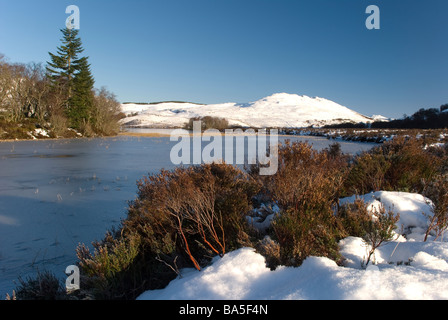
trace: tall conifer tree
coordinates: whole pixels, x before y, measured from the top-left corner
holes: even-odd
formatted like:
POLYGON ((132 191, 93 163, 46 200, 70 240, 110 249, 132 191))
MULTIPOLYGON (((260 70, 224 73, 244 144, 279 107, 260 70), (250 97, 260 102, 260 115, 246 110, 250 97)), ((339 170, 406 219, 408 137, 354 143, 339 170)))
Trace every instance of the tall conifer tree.
POLYGON ((66 95, 65 112, 70 121, 72 127, 80 129, 83 124, 90 122, 90 114, 93 104, 93 95, 94 79, 91 73, 88 57, 78 57, 84 51, 81 40, 78 36, 79 30, 66 28, 60 30, 63 34, 63 38, 61 39, 62 45, 57 48, 57 54, 49 53, 51 61, 47 63, 47 73, 54 87, 62 90, 66 95))
POLYGON ((73 90, 72 95, 69 100, 70 109, 68 114, 74 126, 79 128, 95 119, 91 118, 94 101, 94 94, 93 89, 94 85, 94 81, 87 58, 80 58, 78 66, 78 70, 73 80, 73 90))

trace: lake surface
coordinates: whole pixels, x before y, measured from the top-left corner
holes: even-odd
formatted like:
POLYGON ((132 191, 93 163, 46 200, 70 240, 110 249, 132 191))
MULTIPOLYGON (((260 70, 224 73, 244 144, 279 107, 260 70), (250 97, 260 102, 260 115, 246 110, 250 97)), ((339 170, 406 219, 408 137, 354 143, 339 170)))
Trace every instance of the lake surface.
MULTIPOLYGON (((79 243, 91 244, 94 240, 101 240, 107 231, 118 225, 121 219, 125 218, 128 201, 135 199, 137 189, 136 182, 145 175, 159 172, 161 168, 170 169, 175 167, 170 160, 171 149, 178 142, 171 142, 169 137, 149 138, 121 136, 112 138, 0 142, 0 300, 15 288, 19 277, 25 279, 30 276, 35 276, 37 270, 50 270, 63 280, 66 267, 76 262, 76 248, 79 243)), ((279 137, 280 142, 286 139, 294 141, 308 141, 318 150, 328 147, 333 141, 316 137, 290 137, 279 137)), ((340 142, 342 149, 345 153, 355 153, 372 148, 373 144, 346 142, 340 142)))

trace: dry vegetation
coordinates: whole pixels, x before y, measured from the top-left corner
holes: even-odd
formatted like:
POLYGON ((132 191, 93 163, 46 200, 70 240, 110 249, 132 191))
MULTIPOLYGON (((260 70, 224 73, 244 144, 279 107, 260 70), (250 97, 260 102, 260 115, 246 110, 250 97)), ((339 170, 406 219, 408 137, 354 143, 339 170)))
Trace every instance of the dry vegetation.
POLYGON ((32 63, 28 64, 10 63, 0 53, 0 140, 19 139, 72 138, 78 137, 77 132, 85 136, 99 136, 115 135, 119 130, 118 120, 125 116, 121 112, 121 106, 114 95, 104 88, 90 92, 93 102, 88 114, 88 119, 78 126, 73 126, 70 122, 70 118, 66 110, 67 98, 66 90, 56 88, 52 83, 50 78, 42 64, 32 63), (45 135, 33 134, 36 129, 45 130, 45 135))
MULTIPOLYGON (((448 227, 447 197, 448 185, 446 177, 448 165, 448 148, 425 148, 422 140, 401 137, 357 156, 348 156, 342 153, 337 143, 319 153, 306 143, 287 143, 279 148, 279 170, 275 176, 260 176, 256 165, 245 171, 227 164, 212 164, 181 168, 145 177, 138 182, 138 198, 129 205, 127 217, 100 242, 94 244, 94 251, 82 244, 77 250, 82 277, 81 284, 82 292, 77 295, 105 299, 133 299, 146 290, 163 288, 186 267, 201 269, 209 263, 213 257, 223 255, 242 246, 251 246, 266 257, 267 265, 274 270, 278 265, 299 266, 310 255, 329 257, 340 264, 344 258, 339 252, 338 241, 348 236, 362 237, 372 248, 366 263, 370 263, 374 250, 391 239, 400 213, 380 209, 377 213, 367 210, 366 204, 360 201, 340 207, 338 198, 380 190, 406 191, 426 194, 433 202, 434 216, 428 232, 438 235, 448 227), (264 204, 275 204, 280 209, 275 214, 270 227, 262 231, 254 229, 246 218, 261 208, 264 204)), ((274 212, 264 207, 269 214, 274 212)))
POLYGON ((229 123, 227 119, 216 117, 208 116, 204 116, 206 117, 201 117, 191 118, 188 123, 186 123, 184 128, 187 130, 193 130, 193 126, 194 122, 199 121, 201 121, 201 131, 204 131, 210 129, 215 129, 221 131, 222 131, 229 128, 229 123))

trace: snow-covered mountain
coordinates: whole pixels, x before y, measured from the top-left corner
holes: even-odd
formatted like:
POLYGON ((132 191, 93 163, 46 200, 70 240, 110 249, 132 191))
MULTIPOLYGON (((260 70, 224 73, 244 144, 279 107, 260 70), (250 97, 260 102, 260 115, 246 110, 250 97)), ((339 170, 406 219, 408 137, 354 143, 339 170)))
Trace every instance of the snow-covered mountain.
POLYGON ((296 94, 278 93, 251 103, 229 103, 202 105, 191 103, 168 102, 144 105, 140 104, 122 104, 122 111, 128 116, 121 121, 124 126, 141 127, 165 128, 182 127, 190 118, 206 116, 213 116, 227 119, 230 125, 259 128, 270 127, 293 128, 314 126, 318 127, 329 124, 336 124, 346 122, 372 122, 373 118, 362 115, 348 108, 329 100, 317 97, 313 98, 296 94))

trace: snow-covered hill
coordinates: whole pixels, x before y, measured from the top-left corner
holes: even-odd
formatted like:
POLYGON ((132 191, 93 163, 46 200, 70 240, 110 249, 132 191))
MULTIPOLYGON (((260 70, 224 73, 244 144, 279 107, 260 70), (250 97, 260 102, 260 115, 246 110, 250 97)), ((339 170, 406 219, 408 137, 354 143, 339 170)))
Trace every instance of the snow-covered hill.
POLYGON ((315 126, 319 127, 328 124, 335 124, 345 122, 372 122, 373 118, 362 115, 348 108, 326 99, 317 97, 300 96, 295 94, 278 93, 271 96, 249 103, 229 103, 205 105, 186 103, 170 102, 146 105, 138 104, 122 104, 122 111, 128 116, 121 121, 124 126, 135 127, 167 128, 182 127, 191 118, 205 116, 213 116, 227 119, 230 125, 259 128, 270 127, 292 128, 315 126))

